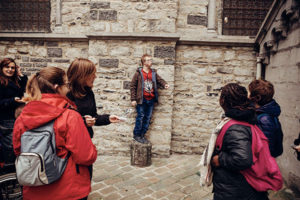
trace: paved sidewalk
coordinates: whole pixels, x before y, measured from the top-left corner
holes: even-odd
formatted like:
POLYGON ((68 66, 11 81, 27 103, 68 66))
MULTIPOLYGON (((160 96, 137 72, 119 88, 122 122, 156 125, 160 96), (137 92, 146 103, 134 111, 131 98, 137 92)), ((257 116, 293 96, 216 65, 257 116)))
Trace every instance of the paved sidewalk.
POLYGON ((211 188, 207 189, 199 187, 199 177, 197 174, 199 168, 198 165, 200 157, 199 155, 180 155, 176 154, 168 158, 152 158, 152 166, 141 168, 130 165, 130 157, 108 156, 98 156, 98 159, 94 165, 94 171, 92 185, 92 191, 89 196, 88 200, 211 200, 212 198, 211 188))

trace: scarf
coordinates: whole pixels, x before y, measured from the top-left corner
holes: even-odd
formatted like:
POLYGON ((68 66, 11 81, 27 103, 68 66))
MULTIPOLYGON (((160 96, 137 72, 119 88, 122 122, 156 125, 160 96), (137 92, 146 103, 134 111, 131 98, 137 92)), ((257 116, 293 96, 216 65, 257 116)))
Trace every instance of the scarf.
POLYGON ((211 167, 211 161, 213 152, 214 152, 216 140, 218 136, 221 131, 222 127, 231 119, 227 117, 225 117, 218 123, 216 128, 212 131, 211 136, 209 142, 204 151, 202 155, 199 163, 198 166, 200 166, 200 171, 199 169, 200 175, 200 186, 210 186, 212 182, 212 178, 213 174, 211 167))

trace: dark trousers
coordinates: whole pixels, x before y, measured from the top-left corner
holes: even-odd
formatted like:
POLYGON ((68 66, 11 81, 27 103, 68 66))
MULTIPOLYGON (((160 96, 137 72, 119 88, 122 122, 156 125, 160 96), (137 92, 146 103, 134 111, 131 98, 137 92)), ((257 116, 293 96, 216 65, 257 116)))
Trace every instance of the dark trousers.
POLYGON ((152 112, 154 107, 154 99, 150 100, 143 99, 143 103, 136 106, 137 114, 134 131, 133 130, 134 136, 139 136, 143 137, 146 133, 149 127, 150 121, 152 116, 152 112))

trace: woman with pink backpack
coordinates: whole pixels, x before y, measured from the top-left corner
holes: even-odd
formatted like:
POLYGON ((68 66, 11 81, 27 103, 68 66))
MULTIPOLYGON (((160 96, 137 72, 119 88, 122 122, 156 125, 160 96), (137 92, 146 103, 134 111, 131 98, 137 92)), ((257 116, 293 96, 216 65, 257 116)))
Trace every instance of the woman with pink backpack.
POLYGON ((212 135, 209 143, 200 161, 200 185, 213 183, 214 200, 268 200, 268 195, 267 190, 279 190, 282 186, 282 178, 276 160, 270 154, 267 139, 257 126, 255 126, 256 120, 255 110, 247 96, 247 92, 246 88, 235 83, 229 83, 222 88, 219 102, 225 113, 225 117, 218 125, 212 135))

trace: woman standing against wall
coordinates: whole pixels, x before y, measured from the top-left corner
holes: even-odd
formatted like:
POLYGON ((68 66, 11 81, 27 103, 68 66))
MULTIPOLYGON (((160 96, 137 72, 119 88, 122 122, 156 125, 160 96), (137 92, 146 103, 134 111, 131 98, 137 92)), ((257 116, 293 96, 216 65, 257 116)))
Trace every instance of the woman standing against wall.
POLYGON ((15 120, 15 113, 18 107, 25 105, 21 99, 24 95, 26 84, 28 79, 26 75, 23 75, 20 68, 12 58, 4 58, 0 64, 0 111, 1 109, 0 116, 0 162, 10 163, 14 163, 15 157, 13 152, 12 141, 12 132, 15 120))

